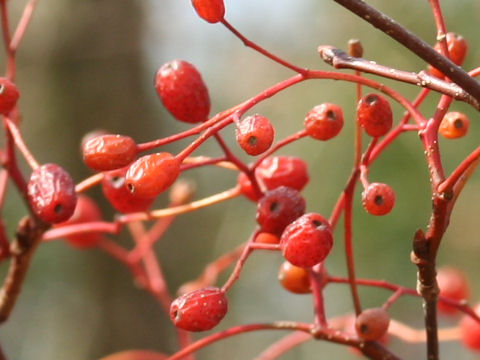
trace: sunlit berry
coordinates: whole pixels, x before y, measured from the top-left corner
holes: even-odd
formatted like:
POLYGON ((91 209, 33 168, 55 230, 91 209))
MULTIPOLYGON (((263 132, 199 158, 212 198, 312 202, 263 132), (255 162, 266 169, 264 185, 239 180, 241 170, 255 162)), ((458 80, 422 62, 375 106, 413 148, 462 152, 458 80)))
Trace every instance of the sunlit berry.
POLYGON ((459 112, 448 112, 444 117, 441 122, 439 129, 439 133, 444 137, 448 139, 454 139, 462 137, 468 132, 469 125, 469 121, 468 117, 464 114, 459 112))
POLYGON ((373 215, 379 216, 387 214, 391 211, 394 205, 395 201, 395 193, 391 187, 383 183, 371 183, 362 193, 362 204, 365 210, 369 213, 373 215))
MULTIPOLYGON (((460 323, 461 339, 463 344, 468 348, 476 351, 480 351, 480 322, 479 322, 468 315, 464 315, 460 323)), ((480 317, 480 303, 474 307, 475 314, 480 317)))
POLYGON ((228 310, 228 306, 225 292, 220 289, 213 287, 209 287, 191 292, 183 295, 174 300, 170 307, 170 319, 176 327, 189 331, 196 332, 209 330, 216 326, 223 318, 228 310))
MULTIPOLYGON (((459 301, 468 299, 470 291, 468 281, 466 275, 458 269, 451 267, 442 267, 437 269, 437 283, 440 290, 440 295, 448 298, 452 300, 459 301)), ((437 309, 441 312, 449 315, 457 313, 457 309, 441 301, 437 301, 437 309)))
POLYGON ((316 106, 306 114, 304 121, 305 129, 308 135, 319 140, 328 140, 336 136, 341 131, 344 122, 341 108, 337 105, 329 103, 323 103, 323 104, 316 106))
MULTIPOLYGON (((461 65, 465 58, 467 50, 467 45, 466 41, 463 36, 457 34, 452 32, 448 32, 446 36, 447 45, 451 61, 457 65, 461 65)), ((444 74, 439 70, 435 68, 429 64, 428 69, 429 73, 439 78, 443 78, 444 74)), ((440 53, 441 51, 441 47, 439 43, 436 43, 434 47, 435 50, 440 53)))
POLYGON ((9 113, 15 106, 17 102, 19 97, 19 93, 16 85, 6 78, 4 77, 0 77, 0 113, 5 115, 9 113))
POLYGON ((358 102, 357 109, 357 120, 359 124, 365 131, 369 135, 373 137, 380 137, 386 134, 391 129, 393 121, 392 111, 388 100, 381 95, 372 93, 366 95, 358 102))
POLYGON ((304 199, 298 191, 288 187, 282 186, 268 192, 258 201, 256 219, 262 230, 262 231, 277 234, 281 234, 285 227, 304 213, 306 204, 304 199))
POLYGON ((103 173, 104 175, 101 184, 101 188, 105 197, 113 207, 116 210, 123 213, 140 212, 146 211, 153 203, 155 198, 138 197, 135 192, 130 192, 125 182, 125 176, 128 168, 123 168, 103 173))
POLYGON ((387 333, 390 322, 390 317, 386 311, 381 308, 370 308, 372 309, 367 309, 361 312, 356 319, 355 324, 355 328, 358 335, 361 339, 369 341, 375 341, 381 339, 383 335, 387 333))
POLYGON ((269 120, 265 117, 255 114, 256 115, 249 116, 242 120, 238 125, 235 132, 236 140, 240 147, 248 154, 253 156, 258 155, 266 151, 272 144, 274 137, 274 130, 269 120))
POLYGON ((200 74, 193 65, 185 61, 179 60, 174 60, 163 65, 158 71, 155 77, 155 87, 157 94, 165 107, 175 118, 181 121, 192 123, 202 122, 208 119, 208 115, 210 110, 210 100, 207 88, 204 83, 200 74))
POLYGON ((50 223, 57 223, 65 221, 72 216, 76 205, 77 199, 74 182, 69 173, 57 164, 44 164, 33 171, 27 185, 27 192, 29 204, 34 214, 44 221, 50 223))
POLYGON ((301 191, 308 182, 309 178, 307 170, 306 163, 301 158, 293 156, 272 156, 264 159, 255 170, 255 175, 258 180, 263 183, 268 190, 272 190, 281 186, 286 186, 301 191))
POLYGON ((216 23, 220 21, 224 18, 225 10, 224 4, 223 0, 192 0, 192 4, 195 10, 200 17, 206 21, 210 23, 216 23))
POLYGON ((304 268, 298 267, 292 264, 285 260, 281 265, 278 276, 279 281, 284 288, 289 291, 293 293, 300 294, 304 294, 311 293, 311 289, 310 280, 308 272, 304 268))
POLYGON ((281 248, 284 258, 292 264, 304 268, 308 268, 320 263, 326 258, 333 246, 333 239, 330 225, 326 219, 319 214, 309 213, 300 217, 288 225, 283 232, 281 236, 280 243, 281 248))
POLYGON ((83 147, 83 160, 86 165, 93 169, 101 171, 106 171, 118 169, 126 166, 136 159, 137 151, 137 146, 134 140, 130 137, 121 135, 108 134, 106 135, 102 135, 88 140, 83 147))
POLYGON ((136 196, 146 198, 153 198, 168 189, 174 182, 177 178, 180 172, 180 162, 176 157, 169 153, 164 152, 162 153, 157 153, 144 156, 136 160, 129 168, 126 174, 126 185, 130 192, 136 196))

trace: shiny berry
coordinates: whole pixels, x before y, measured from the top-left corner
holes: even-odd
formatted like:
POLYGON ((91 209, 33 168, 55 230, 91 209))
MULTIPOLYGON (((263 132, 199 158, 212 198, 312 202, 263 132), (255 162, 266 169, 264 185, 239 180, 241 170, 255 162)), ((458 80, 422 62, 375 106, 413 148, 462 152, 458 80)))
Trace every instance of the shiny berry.
POLYGON ((104 175, 101 184, 101 188, 105 197, 113 207, 116 210, 123 213, 140 212, 146 211, 153 203, 155 198, 147 198, 139 197, 134 193, 130 192, 125 182, 125 176, 128 168, 123 168, 103 173, 104 175))
POLYGON ((224 18, 225 10, 224 4, 223 0, 192 0, 192 4, 195 10, 200 17, 206 21, 210 23, 215 23, 219 22, 224 18))
POLYGON ((283 232, 280 241, 281 250, 284 258, 292 264, 304 268, 308 268, 320 263, 326 258, 333 246, 333 239, 330 225, 325 218, 318 214, 313 213, 309 213, 300 217, 288 225, 283 232))
POLYGON ((395 193, 391 187, 383 183, 371 183, 362 193, 362 204, 365 210, 369 213, 373 215, 379 216, 387 214, 391 211, 394 205, 395 201, 395 193))
POLYGON ((300 158, 292 156, 272 156, 264 159, 255 170, 255 175, 258 180, 263 183, 268 190, 272 190, 281 186, 286 186, 301 191, 308 182, 309 178, 305 162, 300 158))
POLYGON ((359 124, 365 131, 369 135, 373 137, 379 137, 384 135, 392 128, 393 118, 392 111, 388 100, 381 95, 372 93, 364 96, 358 103, 357 108, 357 120, 359 124))
POLYGON ((165 107, 175 118, 181 121, 191 123, 203 122, 208 119, 210 108, 210 101, 208 91, 202 79, 200 74, 193 65, 185 61, 179 60, 175 60, 163 65, 156 74, 155 79, 155 87, 157 94, 165 107))
POLYGON ((19 93, 16 85, 6 78, 4 77, 0 77, 0 114, 8 114, 15 106, 17 102, 19 97, 19 93))
POLYGON ((287 261, 282 263, 279 271, 278 278, 282 286, 287 290, 293 293, 300 294, 304 294, 311 293, 310 279, 308 272, 304 268, 298 267, 293 265, 287 261))
MULTIPOLYGON (((461 339, 463 344, 468 348, 476 351, 480 351, 480 322, 467 315, 465 315, 461 321, 460 324, 461 339)), ((473 309, 478 316, 480 316, 480 302, 473 309)))
POLYGON ((225 292, 220 289, 213 287, 209 287, 191 292, 181 296, 174 300, 170 307, 170 318, 174 325, 184 330, 197 332, 209 330, 216 326, 224 317, 228 309, 227 300, 225 296, 225 292))
POLYGON ((375 341, 381 339, 383 335, 387 333, 390 321, 390 317, 386 311, 381 308, 370 308, 372 309, 367 309, 360 313, 356 319, 355 323, 355 327, 357 334, 361 339, 369 341, 375 341))
MULTIPOLYGON (((67 225, 70 225, 101 221, 102 219, 100 211, 94 200, 85 195, 79 194, 74 213, 67 221, 58 225, 59 227, 67 225)), ((65 239, 73 246, 79 248, 88 248, 96 245, 102 238, 102 234, 97 232, 81 232, 83 233, 69 235, 65 239)))
POLYGON ((272 144, 274 137, 274 130, 269 120, 265 117, 255 114, 255 115, 247 117, 240 122, 235 132, 237 144, 248 154, 253 156, 258 155, 266 151, 272 144))
POLYGON ((137 146, 135 142, 131 137, 119 135, 108 134, 106 135, 102 135, 88 140, 83 147, 83 160, 86 165, 93 169, 101 171, 115 170, 126 166, 136 159, 137 151, 137 146))
MULTIPOLYGON (((437 270, 437 281, 440 291, 440 295, 456 301, 466 300, 469 296, 470 291, 468 281, 466 275, 458 269, 451 267, 442 267, 437 270)), ((442 313, 450 315, 456 313, 457 309, 443 302, 439 301, 437 303, 437 309, 442 313)))
POLYGON ((454 139, 462 137, 467 133, 469 126, 469 121, 468 117, 464 114, 459 112, 450 112, 445 115, 440 124, 439 131, 441 135, 448 139, 454 139))
POLYGON ((335 104, 327 103, 323 103, 323 104, 316 106, 308 112, 304 120, 305 129, 308 135, 319 140, 328 140, 336 136, 341 131, 344 122, 341 108, 335 104))
POLYGON ((69 173, 57 164, 44 164, 33 171, 27 186, 27 192, 29 204, 34 214, 44 221, 50 223, 57 223, 65 221, 72 216, 76 205, 77 199, 74 182, 69 173))
MULTIPOLYGON (((467 50, 467 45, 464 37, 452 32, 448 32, 446 36, 447 45, 451 61, 457 65, 461 65, 465 58, 467 50)), ((444 74, 439 70, 435 68, 429 64, 428 69, 429 73, 439 78, 443 78, 444 74)), ((434 47, 435 50, 440 53, 442 48, 438 42, 434 47)))
POLYGON ((126 174, 126 185, 130 192, 136 196, 146 198, 153 198, 168 189, 174 182, 177 178, 180 172, 180 161, 170 153, 163 152, 144 156, 136 160, 129 168, 126 174))
POLYGON ((261 232, 257 234, 254 241, 258 243, 271 244, 279 244, 280 240, 278 236, 277 235, 266 232, 261 232))
POLYGON ((269 191, 258 201, 256 217, 258 223, 263 231, 276 234, 281 234, 285 227, 299 217, 305 212, 305 200, 297 190, 284 186, 269 191))

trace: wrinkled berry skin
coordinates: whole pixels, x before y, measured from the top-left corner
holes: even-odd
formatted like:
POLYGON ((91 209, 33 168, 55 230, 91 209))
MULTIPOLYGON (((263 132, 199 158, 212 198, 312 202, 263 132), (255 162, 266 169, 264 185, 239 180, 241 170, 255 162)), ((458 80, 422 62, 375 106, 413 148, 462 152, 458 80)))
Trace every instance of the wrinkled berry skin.
POLYGON ((260 226, 262 231, 277 234, 281 234, 285 227, 304 213, 306 205, 304 199, 298 191, 288 187, 282 186, 280 187, 269 191, 258 201, 256 217, 257 222, 260 226))
MULTIPOLYGON (((102 220, 100 211, 94 200, 85 195, 82 194, 78 195, 77 203, 73 215, 65 222, 58 224, 58 227, 77 224, 100 221, 102 220)), ((67 242, 74 247, 81 249, 86 249, 94 246, 102 239, 102 234, 98 232, 89 232, 85 233, 73 234, 66 237, 67 242)))
POLYGON ((126 166, 136 159, 137 151, 137 147, 135 141, 130 137, 120 135, 109 134, 103 135, 88 140, 83 147, 83 160, 86 165, 95 170, 106 171, 118 169, 126 166))
POLYGON ((274 139, 274 129, 270 122, 267 118, 257 114, 247 117, 240 122, 235 132, 237 144, 248 154, 254 156, 262 153, 269 149, 274 139))
MULTIPOLYGON (((460 66, 463 62, 465 58, 468 49, 466 41, 464 37, 458 34, 452 32, 446 33, 446 40, 450 58, 453 63, 460 66)), ((439 70, 428 64, 428 71, 430 74, 439 78, 444 78, 444 74, 439 70)), ((441 51, 441 47, 439 43, 436 43, 434 47, 435 50, 440 53, 441 51)))
POLYGON ((44 164, 33 171, 27 185, 27 193, 29 204, 34 214, 44 221, 50 223, 57 223, 65 221, 71 217, 75 209, 77 199, 74 182, 69 173, 57 164, 44 164))
POLYGON ((464 114, 459 112, 448 112, 444 117, 441 122, 439 129, 439 133, 444 137, 448 139, 453 139, 460 138, 466 135, 468 131, 469 125, 469 121, 468 117, 464 114))
POLYGON ((379 340, 388 330, 389 325, 390 321, 390 317, 386 311, 381 308, 370 308, 372 309, 367 309, 360 313, 356 319, 355 324, 355 328, 357 333, 360 338, 364 340, 371 341, 379 340))
POLYGON ((0 113, 5 115, 9 113, 15 106, 17 102, 19 97, 19 93, 16 85, 6 78, 4 77, 0 77, 0 113))
POLYGON ((227 300, 224 292, 220 289, 213 287, 207 287, 183 295, 174 300, 171 305, 169 315, 173 324, 179 328, 192 332, 196 332, 209 330, 216 326, 223 318, 227 312, 228 308, 227 300))
POLYGON ((330 225, 325 218, 318 214, 313 213, 309 213, 300 217, 287 226, 282 234, 280 241, 281 250, 284 258, 292 264, 299 267, 308 268, 320 263, 327 257, 333 245, 333 239, 330 225))
POLYGON ((304 126, 307 134, 315 139, 326 141, 338 135, 342 128, 344 123, 342 111, 339 106, 331 103, 323 103, 315 107, 306 114, 304 121, 304 126))
POLYGON ((359 124, 365 131, 369 135, 373 137, 380 137, 386 134, 392 128, 393 118, 392 111, 388 100, 378 94, 367 94, 358 102, 357 109, 357 120, 359 124))
POLYGON ((297 294, 304 294, 311 293, 311 288, 309 275, 306 269, 293 265, 287 261, 284 261, 281 266, 278 275, 278 279, 282 286, 288 291, 297 294))
POLYGON ((154 84, 157 94, 165 107, 175 118, 181 121, 189 123, 195 123, 202 122, 208 119, 208 115, 210 111, 210 101, 208 91, 202 79, 200 74, 193 65, 185 61, 179 60, 174 60, 163 65, 156 74, 154 84))
POLYGON ((146 198, 138 197, 135 193, 131 193, 127 187, 125 181, 126 172, 129 168, 123 168, 103 173, 104 175, 101 184, 101 188, 105 197, 113 207, 116 210, 122 213, 141 212, 146 211, 154 202, 155 198, 146 198))
MULTIPOLYGON (((462 343, 468 348, 475 351, 480 351, 480 324, 474 319, 465 314, 460 323, 460 330, 462 343)), ((476 314, 480 317, 480 303, 478 303, 473 309, 476 314)))
POLYGON ((394 205, 395 201, 395 193, 391 187, 383 183, 371 183, 362 193, 362 204, 365 210, 369 213, 376 216, 380 216, 388 214, 392 209, 394 205))
POLYGON ((224 4, 223 0, 192 0, 192 4, 195 10, 200 17, 206 21, 210 23, 215 23, 219 22, 224 18, 225 10, 224 4))
MULTIPOLYGON (((437 281, 441 296, 444 296, 452 300, 460 301, 468 299, 470 293, 470 289, 466 275, 461 271, 453 267, 442 267, 437 269, 437 281)), ((438 300, 437 305, 438 312, 448 315, 455 315, 458 311, 456 308, 438 300)))
POLYGON ((129 168, 125 177, 126 179, 125 184, 131 193, 141 198, 153 198, 168 189, 174 182, 177 178, 180 172, 180 164, 179 160, 169 153, 163 152, 144 156, 136 160, 129 168))

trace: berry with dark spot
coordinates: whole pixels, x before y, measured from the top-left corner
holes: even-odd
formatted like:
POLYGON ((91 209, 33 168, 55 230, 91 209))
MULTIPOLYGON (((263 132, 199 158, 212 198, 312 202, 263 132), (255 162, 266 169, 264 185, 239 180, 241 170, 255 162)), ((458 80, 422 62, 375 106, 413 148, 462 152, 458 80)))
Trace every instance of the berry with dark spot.
POLYGON ((319 140, 328 140, 338 135, 344 125, 343 116, 341 108, 337 105, 329 103, 323 103, 323 104, 316 106, 308 112, 304 120, 305 129, 308 135, 319 140))
POLYGON ((271 147, 274 137, 274 130, 269 120, 265 117, 255 114, 255 115, 247 117, 240 122, 237 127, 235 132, 237 144, 248 154, 253 156, 261 154, 271 147))
POLYGON ((357 120, 359 124, 365 131, 369 135, 373 137, 380 137, 386 134, 392 128, 393 118, 392 111, 388 100, 381 96, 380 94, 366 94, 358 103, 357 108, 357 120))
POLYGON ((369 341, 375 341, 381 339, 383 335, 387 333, 390 321, 390 317, 384 309, 380 308, 370 308, 372 309, 367 309, 361 312, 356 319, 355 324, 355 328, 358 335, 361 339, 369 341))
POLYGON ((365 210, 369 213, 373 215, 379 216, 387 214, 391 211, 394 205, 395 201, 395 193, 391 187, 383 183, 371 183, 362 193, 362 204, 365 210))
POLYGON ((469 121, 468 117, 464 114, 459 112, 448 112, 444 117, 441 122, 439 129, 439 133, 444 137, 448 139, 454 139, 459 138, 465 136, 468 131, 469 125, 469 121))

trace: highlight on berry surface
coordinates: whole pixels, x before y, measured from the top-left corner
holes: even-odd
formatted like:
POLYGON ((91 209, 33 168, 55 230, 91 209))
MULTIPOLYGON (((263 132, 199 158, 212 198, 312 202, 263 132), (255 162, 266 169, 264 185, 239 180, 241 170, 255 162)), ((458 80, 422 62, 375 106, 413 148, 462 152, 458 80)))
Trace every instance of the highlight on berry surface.
POLYGON ((106 171, 118 169, 126 166, 136 159, 137 151, 137 146, 135 141, 131 137, 127 136, 110 134, 106 134, 91 139, 86 142, 83 147, 83 160, 86 165, 93 169, 101 171, 106 171))
POLYGON ((189 123, 195 123, 207 121, 210 110, 210 100, 207 88, 200 74, 192 64, 182 60, 173 60, 161 66, 155 76, 154 85, 158 96, 167 110, 178 120, 189 123))
POLYGON ((444 117, 441 122, 439 129, 439 133, 444 137, 448 139, 453 139, 460 138, 466 135, 468 131, 469 127, 469 121, 468 117, 464 114, 460 112, 448 112, 444 117))
POLYGON ((328 140, 338 135, 342 128, 344 123, 342 110, 338 105, 329 103, 324 103, 319 105, 318 105, 308 112, 304 120, 304 124, 307 134, 313 138, 320 140, 328 140))
POLYGON ((210 23, 216 23, 221 21, 224 17, 225 13, 225 9, 223 0, 192 0, 192 4, 194 8, 197 13, 201 18, 210 23))
POLYGON ((306 164, 304 160, 295 156, 271 156, 264 159, 255 170, 255 176, 268 190, 272 190, 281 186, 285 186, 301 191, 309 181, 309 177, 306 164))
POLYGON ((383 183, 371 183, 362 193, 362 204, 365 210, 369 213, 373 215, 379 216, 388 214, 392 209, 394 205, 395 201, 395 193, 391 187, 383 183))
POLYGON ((266 117, 257 114, 247 117, 240 122, 236 128, 235 133, 236 140, 240 147, 248 154, 254 156, 262 153, 269 149, 274 139, 274 129, 270 122, 266 117))
POLYGON ((278 275, 278 279, 283 288, 290 292, 298 294, 306 294, 311 293, 311 289, 310 278, 307 270, 301 267, 296 266, 292 264, 285 260, 280 267, 278 275))
POLYGON ((371 93, 361 98, 357 105, 357 120, 359 124, 365 131, 369 135, 373 137, 380 137, 385 135, 392 127, 393 119, 392 111, 388 100, 379 94, 371 93))
POLYGON ((0 114, 6 115, 14 108, 19 98, 19 93, 16 85, 5 77, 0 77, 0 114))

